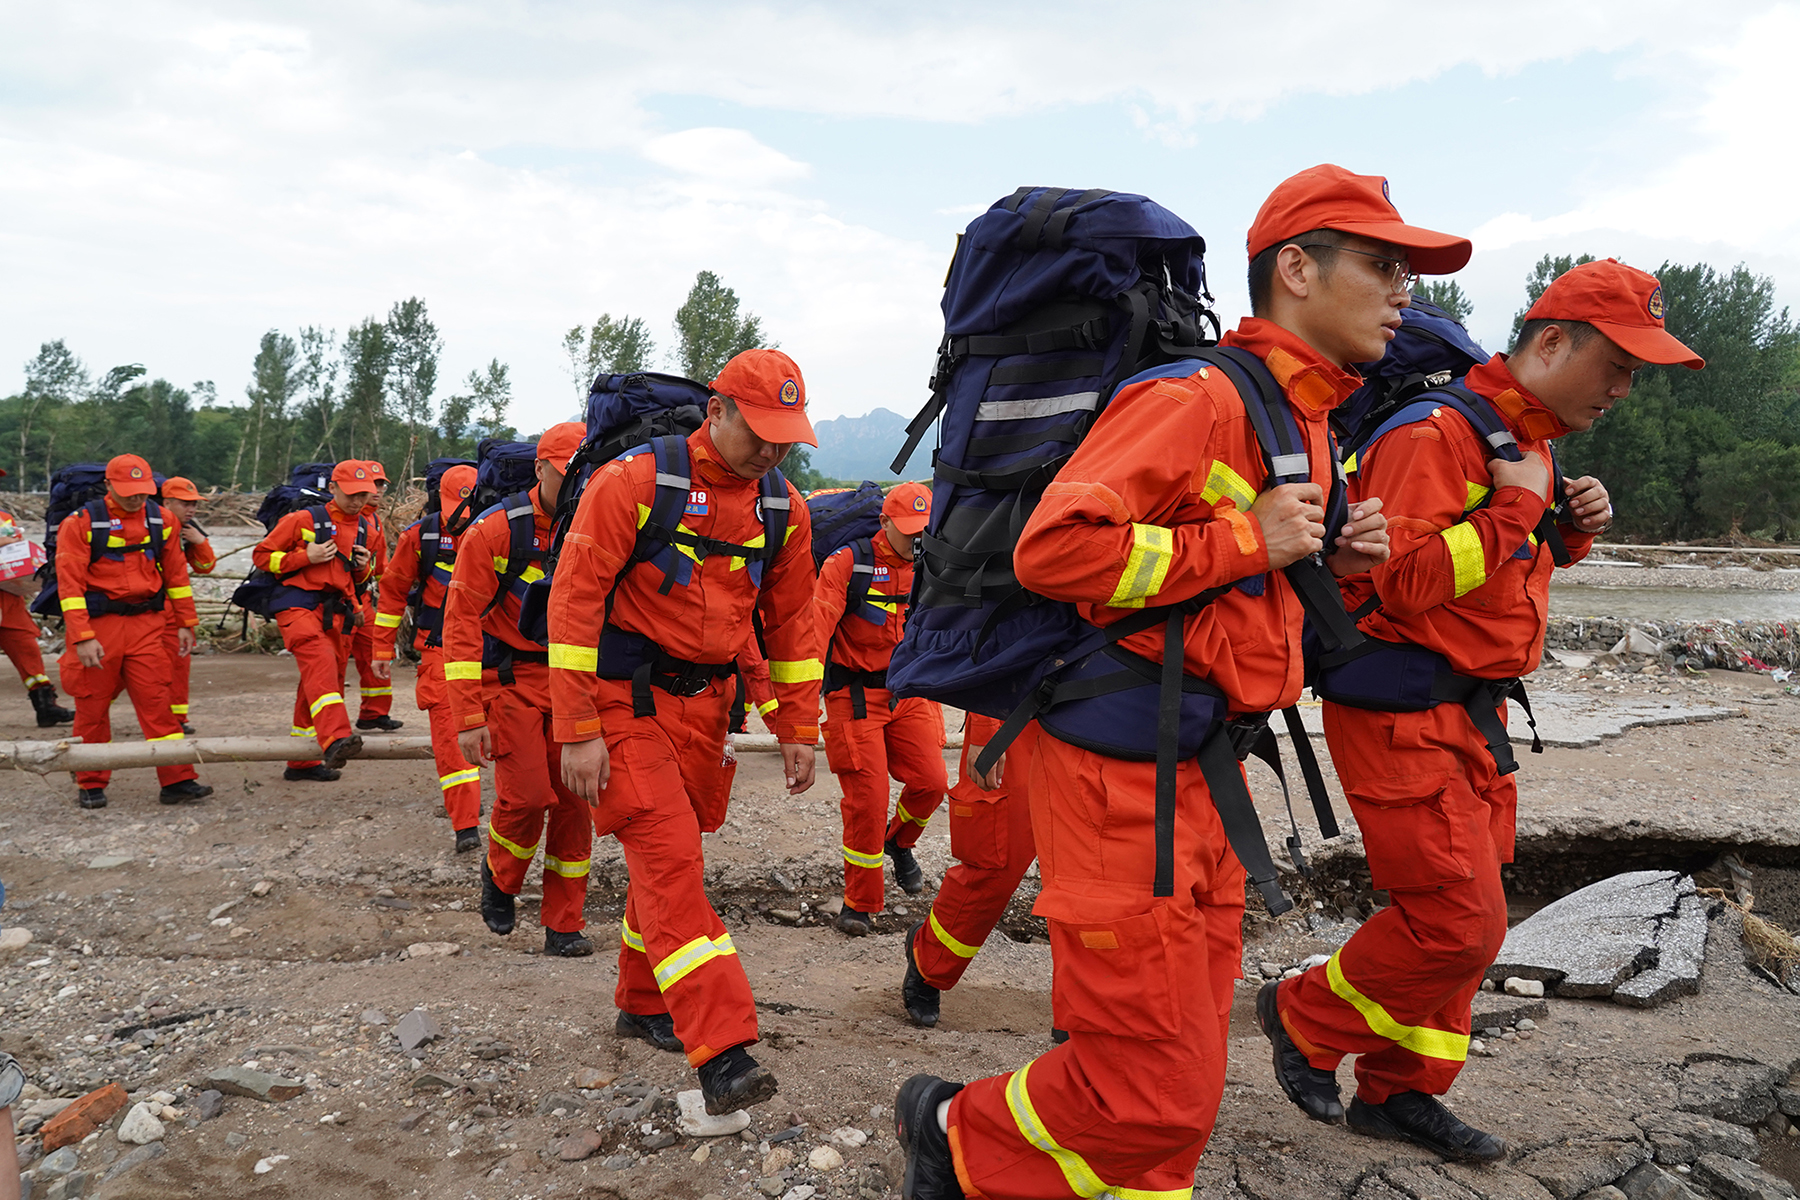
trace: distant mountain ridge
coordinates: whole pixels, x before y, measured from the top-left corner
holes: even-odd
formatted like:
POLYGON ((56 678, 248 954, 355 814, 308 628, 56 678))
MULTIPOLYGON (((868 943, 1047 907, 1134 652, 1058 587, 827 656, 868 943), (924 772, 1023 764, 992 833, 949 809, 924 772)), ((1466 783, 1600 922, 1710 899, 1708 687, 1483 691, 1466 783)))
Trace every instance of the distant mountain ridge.
MULTIPOLYGON (((884 408, 877 408, 865 414, 828 419, 814 422, 819 446, 811 455, 813 467, 824 475, 850 481, 867 479, 883 482, 897 479, 890 464, 904 443, 909 418, 884 408)), ((929 480, 931 476, 931 446, 936 439, 929 434, 914 451, 899 479, 929 480)))

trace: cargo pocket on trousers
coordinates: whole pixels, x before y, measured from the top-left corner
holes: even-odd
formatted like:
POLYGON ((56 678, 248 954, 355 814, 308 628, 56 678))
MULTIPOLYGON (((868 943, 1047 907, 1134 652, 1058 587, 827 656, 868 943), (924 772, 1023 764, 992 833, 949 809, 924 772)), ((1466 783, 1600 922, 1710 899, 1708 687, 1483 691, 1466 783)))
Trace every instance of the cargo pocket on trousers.
POLYGON ((854 741, 847 735, 847 725, 839 721, 828 721, 821 727, 829 766, 835 775, 860 770, 860 755, 854 741))
POLYGON ((1000 870, 1006 866, 1009 854, 1010 814, 1005 793, 983 793, 980 798, 971 800, 959 795, 954 789, 948 797, 951 852, 954 858, 968 867, 983 870, 1000 870))
POLYGON ((1117 1035, 1124 1030, 1139 1038, 1173 1038, 1181 1035, 1174 966, 1163 924, 1166 910, 1160 908, 1148 913, 1102 921, 1048 920, 1054 958, 1053 1019, 1064 1030, 1117 1035))

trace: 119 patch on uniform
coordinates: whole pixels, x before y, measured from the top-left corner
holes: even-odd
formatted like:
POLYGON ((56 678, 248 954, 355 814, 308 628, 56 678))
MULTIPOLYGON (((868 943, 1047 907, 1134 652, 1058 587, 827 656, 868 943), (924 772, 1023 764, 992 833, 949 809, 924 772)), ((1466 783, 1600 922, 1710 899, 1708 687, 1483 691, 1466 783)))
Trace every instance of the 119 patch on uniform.
POLYGON ((692 489, 689 494, 685 510, 686 515, 707 515, 709 511, 709 503, 707 490, 702 489, 692 489))

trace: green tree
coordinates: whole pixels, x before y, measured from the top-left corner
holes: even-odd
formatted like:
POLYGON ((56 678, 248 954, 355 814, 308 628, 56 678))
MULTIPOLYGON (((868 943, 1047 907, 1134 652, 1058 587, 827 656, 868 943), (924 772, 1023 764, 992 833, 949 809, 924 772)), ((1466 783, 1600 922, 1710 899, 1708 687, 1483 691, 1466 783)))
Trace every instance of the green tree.
POLYGON ((1576 256, 1543 256, 1533 267, 1527 278, 1526 285, 1527 300, 1524 306, 1515 313, 1508 339, 1508 346, 1515 344, 1524 321, 1525 314, 1540 297, 1553 280, 1580 264, 1596 261, 1593 255, 1584 253, 1576 256))
POLYGON ((616 319, 609 314, 602 314, 589 331, 575 326, 565 333, 562 345, 569 364, 570 374, 580 400, 585 401, 593 380, 602 372, 621 374, 649 370, 654 359, 655 345, 642 318, 623 316, 616 319))
POLYGON ((465 380, 462 391, 446 400, 441 426, 446 440, 454 444, 464 457, 472 457, 475 437, 507 437, 516 432, 505 421, 511 400, 510 368, 495 357, 485 369, 471 370, 465 380))
POLYGON ((299 348, 292 339, 272 329, 263 334, 253 365, 253 379, 245 390, 251 406, 233 463, 230 489, 239 490, 240 471, 247 442, 251 447, 251 467, 248 484, 252 491, 262 486, 263 475, 261 462, 265 438, 278 439, 286 423, 289 404, 299 388, 299 348))
POLYGON ((802 444, 794 444, 780 465, 780 469, 789 481, 803 493, 821 488, 837 486, 838 481, 819 472, 811 464, 809 448, 802 444))
MULTIPOLYGON (((26 387, 20 398, 17 486, 21 492, 27 489, 27 481, 33 479, 29 458, 34 428, 42 417, 73 403, 86 395, 90 387, 90 379, 86 367, 67 347, 62 338, 41 345, 38 355, 25 365, 26 387)), ((47 488, 49 471, 47 466, 43 477, 47 488)))
POLYGON ((401 478, 411 478, 420 437, 431 429, 431 400, 436 387, 438 359, 443 343, 435 324, 430 320, 424 300, 414 297, 393 305, 386 322, 388 384, 398 416, 407 425, 407 446, 401 478))
POLYGON ((1727 453, 1710 455, 1698 460, 1697 506, 1702 513, 1727 527, 1730 540, 1742 541, 1746 525, 1755 537, 1788 540, 1800 533, 1800 446, 1783 444, 1770 438, 1742 442, 1727 453))
POLYGON ((1724 274, 1705 264, 1685 265, 1665 262, 1655 272, 1663 288, 1666 328, 1707 361, 1705 369, 1695 372, 1682 367, 1654 368, 1667 377, 1677 408, 1704 407, 1727 417, 1740 437, 1793 442, 1800 438, 1800 429, 1795 429, 1792 378, 1800 352, 1800 334, 1785 308, 1775 308, 1773 279, 1752 274, 1742 263, 1724 274))
POLYGON ((385 324, 371 317, 350 328, 345 335, 341 351, 345 380, 342 418, 348 422, 347 437, 339 453, 335 440, 330 448, 334 458, 379 458, 381 454, 381 432, 388 410, 387 382, 391 355, 391 345, 385 324))
POLYGON ((680 365, 686 377, 703 382, 710 381, 733 356, 748 349, 768 344, 760 319, 752 314, 739 315, 740 301, 734 290, 724 285, 714 272, 700 271, 685 301, 675 314, 675 327, 680 365))
POLYGON ((298 391, 305 396, 297 417, 290 427, 290 434, 284 458, 284 468, 294 461, 294 433, 304 425, 308 438, 316 430, 317 442, 308 458, 318 460, 328 445, 340 415, 336 383, 341 361, 335 356, 336 342, 335 331, 307 325, 300 332, 301 363, 297 383, 298 391))
POLYGON ((1457 282, 1450 280, 1431 280, 1418 291, 1417 296, 1441 309, 1457 321, 1466 325, 1473 310, 1472 302, 1457 282))

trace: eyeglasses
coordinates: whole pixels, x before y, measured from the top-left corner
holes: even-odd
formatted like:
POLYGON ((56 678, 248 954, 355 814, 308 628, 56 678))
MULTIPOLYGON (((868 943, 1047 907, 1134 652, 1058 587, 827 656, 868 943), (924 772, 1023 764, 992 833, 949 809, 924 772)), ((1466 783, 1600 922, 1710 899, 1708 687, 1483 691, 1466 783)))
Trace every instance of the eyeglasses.
POLYGON ((1298 244, 1302 250, 1322 249, 1353 254, 1372 259, 1378 273, 1384 276, 1392 293, 1397 294, 1411 294, 1416 288, 1420 277, 1412 271, 1407 260, 1330 244, 1298 244))

